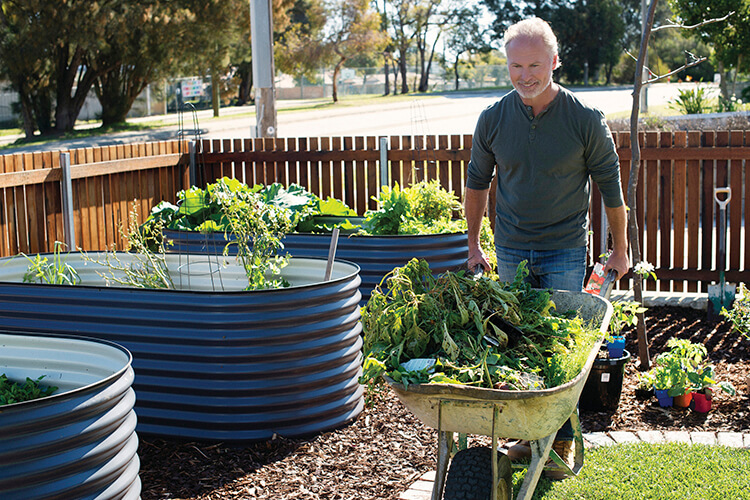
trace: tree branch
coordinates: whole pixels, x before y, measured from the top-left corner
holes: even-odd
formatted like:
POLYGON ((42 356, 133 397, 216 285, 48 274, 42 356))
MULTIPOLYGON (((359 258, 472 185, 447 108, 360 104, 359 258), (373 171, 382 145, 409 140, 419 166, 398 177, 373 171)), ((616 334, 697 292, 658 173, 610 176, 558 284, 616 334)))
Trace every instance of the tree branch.
MULTIPOLYGON (((641 82, 641 85, 647 85, 669 77, 684 70, 697 65, 707 60, 707 57, 698 57, 687 51, 685 52, 692 58, 691 62, 687 63, 679 68, 662 75, 658 75, 645 65, 644 68, 649 74, 649 75, 655 77, 641 82)), ((637 62, 636 57, 631 54, 627 49, 625 53, 637 62)))
POLYGON ((652 33, 659 31, 663 29, 673 28, 688 29, 695 29, 712 23, 724 21, 736 12, 732 11, 726 15, 720 18, 715 18, 706 20, 694 25, 689 25, 679 24, 672 21, 668 24, 662 25, 651 29, 652 33))

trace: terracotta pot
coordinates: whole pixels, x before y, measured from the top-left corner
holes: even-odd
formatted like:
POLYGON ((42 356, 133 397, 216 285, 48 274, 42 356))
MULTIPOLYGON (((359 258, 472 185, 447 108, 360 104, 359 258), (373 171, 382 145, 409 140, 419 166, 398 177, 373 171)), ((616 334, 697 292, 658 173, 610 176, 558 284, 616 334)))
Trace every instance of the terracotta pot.
POLYGON ((673 403, 675 407, 680 407, 685 408, 689 407, 691 401, 693 397, 693 392, 688 392, 682 395, 674 397, 673 403))

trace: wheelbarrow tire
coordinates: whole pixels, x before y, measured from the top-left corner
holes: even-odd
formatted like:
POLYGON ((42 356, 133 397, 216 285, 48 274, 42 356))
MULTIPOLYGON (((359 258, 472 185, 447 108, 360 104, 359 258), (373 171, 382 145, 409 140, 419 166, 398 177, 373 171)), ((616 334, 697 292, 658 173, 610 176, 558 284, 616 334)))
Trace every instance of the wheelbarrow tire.
MULTIPOLYGON (((447 475, 444 491, 444 500, 490 500, 492 488, 492 462, 490 447, 473 447, 458 452, 452 460, 447 475)), ((508 457, 498 451, 498 475, 497 496, 498 500, 507 500, 511 498, 512 488, 512 470, 511 463, 508 457)))

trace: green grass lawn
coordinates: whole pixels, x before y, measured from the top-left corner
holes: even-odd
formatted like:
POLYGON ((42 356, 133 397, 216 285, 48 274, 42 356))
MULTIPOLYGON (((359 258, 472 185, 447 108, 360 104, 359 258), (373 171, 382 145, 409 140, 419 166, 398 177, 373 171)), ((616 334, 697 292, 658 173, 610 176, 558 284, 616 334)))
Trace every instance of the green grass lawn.
MULTIPOLYGON (((534 500, 683 500, 687 499, 704 500, 725 500, 750 499, 750 450, 729 448, 723 446, 689 445, 678 443, 656 444, 639 443, 601 447, 586 452, 583 470, 577 477, 551 483, 542 476, 533 496, 534 500)), ((514 498, 518 492, 526 470, 522 469, 514 474, 514 498)))

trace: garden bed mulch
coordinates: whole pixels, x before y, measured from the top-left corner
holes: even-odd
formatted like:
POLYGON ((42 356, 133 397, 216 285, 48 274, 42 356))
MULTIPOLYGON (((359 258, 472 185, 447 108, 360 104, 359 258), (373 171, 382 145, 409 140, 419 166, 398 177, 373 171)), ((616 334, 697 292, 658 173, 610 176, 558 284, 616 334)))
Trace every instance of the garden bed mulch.
MULTIPOLYGON (((387 387, 368 392, 365 411, 350 425, 306 439, 288 439, 281 437, 270 441, 237 447, 219 443, 186 442, 142 436, 139 450, 143 499, 265 499, 282 500, 329 499, 334 500, 395 499, 423 473, 435 467, 436 432, 424 426, 406 410, 387 387)), ((748 405, 750 401, 750 341, 730 329, 728 322, 708 323, 705 311, 664 306, 651 308, 646 314, 651 359, 664 350, 669 337, 686 338, 705 345, 716 368, 717 379, 731 381, 738 390, 735 397, 716 392, 712 410, 707 414, 699 414, 688 409, 660 408, 654 399, 642 400, 635 396, 638 351, 634 332, 629 332, 627 349, 635 356, 627 367, 621 400, 617 412, 580 412, 584 432, 624 430, 692 430, 750 432, 748 405)))

